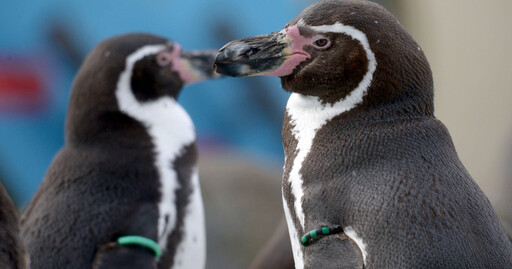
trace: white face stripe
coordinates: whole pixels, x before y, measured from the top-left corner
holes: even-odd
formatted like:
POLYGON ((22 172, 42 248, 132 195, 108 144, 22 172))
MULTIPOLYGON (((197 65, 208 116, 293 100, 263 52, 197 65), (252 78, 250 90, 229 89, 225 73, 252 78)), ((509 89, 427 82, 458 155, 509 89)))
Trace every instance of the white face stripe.
POLYGON ((361 251, 363 258, 363 262, 366 267, 366 258, 367 254, 366 250, 366 246, 363 241, 361 237, 359 237, 355 231, 351 226, 348 226, 343 229, 345 234, 352 240, 355 242, 361 251))
POLYGON ((171 97, 163 97, 153 101, 143 102, 139 102, 133 94, 130 84, 130 79, 132 75, 133 67, 136 62, 146 56, 157 53, 165 48, 165 45, 148 45, 139 49, 127 57, 125 70, 121 74, 117 86, 116 93, 119 109, 123 112, 142 123, 150 136, 155 147, 155 166, 158 172, 161 185, 160 191, 162 196, 158 206, 159 210, 158 231, 158 242, 163 251, 167 243, 167 238, 171 231, 175 228, 176 222, 176 217, 175 192, 179 185, 176 172, 171 165, 182 149, 195 141, 195 132, 193 124, 190 118, 184 109, 171 97), (166 222, 166 216, 168 216, 168 221, 166 222))
MULTIPOLYGON (((362 102, 372 81, 374 72, 377 66, 377 62, 374 54, 371 50, 367 37, 364 33, 351 26, 344 25, 340 23, 336 23, 332 25, 312 26, 308 26, 302 21, 298 22, 303 25, 310 28, 317 32, 323 33, 332 32, 346 34, 359 41, 366 53, 368 60, 368 70, 359 84, 347 97, 331 105, 323 105, 317 96, 305 96, 294 92, 289 98, 286 109, 291 119, 293 126, 292 133, 298 142, 297 147, 298 152, 293 162, 288 181, 290 181, 292 194, 295 198, 294 204, 297 217, 302 227, 304 228, 305 214, 302 208, 302 202, 304 194, 302 176, 300 172, 304 161, 311 149, 312 144, 317 132, 323 125, 334 117, 350 110, 362 102)), ((289 223, 288 226, 292 227, 294 223, 289 223)))

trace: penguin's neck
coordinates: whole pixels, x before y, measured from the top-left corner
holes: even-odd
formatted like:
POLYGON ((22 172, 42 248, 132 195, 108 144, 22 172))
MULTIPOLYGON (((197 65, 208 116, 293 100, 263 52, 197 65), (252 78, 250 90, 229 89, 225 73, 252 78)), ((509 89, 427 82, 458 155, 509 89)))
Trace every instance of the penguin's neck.
POLYGON ((319 128, 334 117, 350 110, 362 102, 362 95, 360 98, 346 99, 341 100, 333 104, 325 103, 322 102, 319 97, 302 95, 294 92, 290 97, 287 104, 286 109, 295 125, 294 129, 298 132, 313 132, 319 128))
POLYGON ((118 92, 117 96, 118 100, 119 109, 130 117, 142 124, 151 138, 157 152, 159 151, 166 152, 172 152, 173 160, 183 147, 189 145, 195 141, 195 129, 191 119, 182 106, 178 104, 176 100, 170 97, 162 97, 154 101, 140 102, 136 100, 134 96, 130 92, 128 96, 118 92))

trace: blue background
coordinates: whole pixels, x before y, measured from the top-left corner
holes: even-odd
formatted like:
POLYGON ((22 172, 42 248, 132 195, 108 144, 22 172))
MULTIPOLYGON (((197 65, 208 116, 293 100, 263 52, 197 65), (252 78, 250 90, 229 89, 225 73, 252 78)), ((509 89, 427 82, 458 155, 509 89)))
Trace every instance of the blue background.
MULTIPOLYGON (((131 1, 112 0, 106 1, 62 1, 34 0, 30 1, 0 1, 0 58, 21 61, 36 61, 36 70, 42 77, 45 97, 43 107, 0 112, 0 177, 19 206, 26 205, 39 185, 53 157, 64 143, 63 131, 68 99, 72 81, 81 59, 100 41, 114 35, 131 32, 148 32, 163 36, 178 42, 186 49, 217 49, 230 40, 279 30, 310 3, 306 1, 281 1, 269 0, 247 1, 224 0, 210 1, 164 1, 160 0, 146 1, 139 0, 131 1), (67 53, 62 47, 62 41, 57 41, 56 33, 64 33, 74 53, 67 53)), ((184 89, 179 101, 189 113, 195 123, 201 147, 235 147, 250 154, 260 161, 281 164, 283 157, 280 132, 283 113, 288 94, 281 90, 278 78, 259 78, 235 79, 226 78, 192 85, 184 89)))

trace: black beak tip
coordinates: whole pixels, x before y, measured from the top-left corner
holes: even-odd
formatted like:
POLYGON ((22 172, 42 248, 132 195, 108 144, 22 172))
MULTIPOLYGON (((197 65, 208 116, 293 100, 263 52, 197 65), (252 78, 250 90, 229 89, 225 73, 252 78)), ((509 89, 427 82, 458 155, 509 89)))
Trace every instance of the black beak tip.
POLYGON ((240 77, 244 75, 240 72, 239 71, 239 64, 234 64, 218 62, 216 61, 214 65, 214 69, 216 73, 227 76, 236 77, 240 77))
POLYGON ((225 62, 228 58, 225 53, 226 52, 222 50, 218 50, 220 51, 216 54, 214 62, 215 65, 219 63, 225 62))
POLYGON ((222 48, 216 56, 214 63, 214 72, 218 73, 219 74, 234 77, 239 77, 240 75, 238 71, 238 66, 240 65, 231 61, 230 62, 230 57, 227 56, 224 50, 223 51, 222 48))

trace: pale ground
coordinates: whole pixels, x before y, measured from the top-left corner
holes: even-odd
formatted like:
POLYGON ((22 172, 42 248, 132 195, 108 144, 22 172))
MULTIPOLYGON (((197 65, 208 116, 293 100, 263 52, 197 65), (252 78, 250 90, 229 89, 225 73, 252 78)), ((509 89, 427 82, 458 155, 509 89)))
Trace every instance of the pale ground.
POLYGON ((246 153, 223 150, 216 150, 212 151, 200 150, 199 164, 200 168, 200 177, 203 193, 207 231, 207 268, 212 269, 247 268, 262 246, 267 242, 281 220, 284 216, 281 195, 281 178, 282 172, 279 167, 266 167, 261 165, 261 160, 254 160, 246 153))

